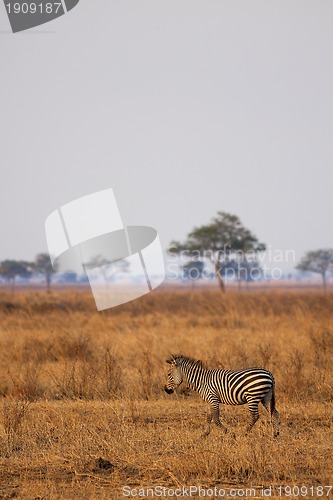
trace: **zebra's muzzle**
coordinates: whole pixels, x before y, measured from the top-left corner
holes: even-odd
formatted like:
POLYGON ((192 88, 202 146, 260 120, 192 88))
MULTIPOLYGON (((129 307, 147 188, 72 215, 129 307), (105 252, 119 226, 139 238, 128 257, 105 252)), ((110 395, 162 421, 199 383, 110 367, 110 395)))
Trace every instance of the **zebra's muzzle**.
POLYGON ((167 386, 166 386, 165 385, 164 389, 167 394, 171 394, 175 391, 172 389, 167 388, 167 386))

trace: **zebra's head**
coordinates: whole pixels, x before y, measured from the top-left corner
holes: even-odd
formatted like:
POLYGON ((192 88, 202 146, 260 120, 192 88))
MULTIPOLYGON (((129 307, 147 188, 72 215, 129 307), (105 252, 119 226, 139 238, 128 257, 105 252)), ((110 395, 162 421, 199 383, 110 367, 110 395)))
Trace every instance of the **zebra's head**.
POLYGON ((166 361, 170 366, 168 373, 167 382, 165 386, 164 387, 165 392, 168 394, 172 394, 177 387, 183 382, 183 377, 180 369, 177 362, 177 356, 172 356, 167 360, 166 361))

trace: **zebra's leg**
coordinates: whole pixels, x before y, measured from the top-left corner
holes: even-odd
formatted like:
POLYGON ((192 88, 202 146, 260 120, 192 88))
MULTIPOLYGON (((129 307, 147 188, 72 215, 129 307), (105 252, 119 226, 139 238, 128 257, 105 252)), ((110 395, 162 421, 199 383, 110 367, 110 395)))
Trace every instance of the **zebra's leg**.
POLYGON ((268 412, 269 410, 269 403, 264 400, 261 401, 261 402, 264 407, 268 412))
POLYGON ((207 415, 207 427, 203 435, 205 437, 207 437, 210 433, 210 425, 212 421, 213 416, 211 412, 207 415))
POLYGON ((208 425, 206 430, 204 434, 204 436, 208 436, 210 432, 210 425, 212 421, 214 422, 217 427, 224 430, 224 432, 228 432, 228 430, 221 424, 220 419, 220 412, 219 403, 218 401, 214 401, 210 403, 210 412, 207 416, 207 423, 208 425))
POLYGON ((218 401, 216 402, 211 403, 211 408, 210 421, 213 420, 216 426, 223 430, 226 434, 228 431, 228 429, 220 423, 220 410, 219 401, 218 401))
POLYGON ((251 419, 250 423, 246 429, 246 433, 250 432, 257 421, 258 421, 259 417, 259 413, 258 409, 259 401, 257 400, 248 400, 248 405, 250 413, 251 419))
POLYGON ((211 420, 213 420, 216 426, 221 428, 223 427, 220 421, 220 414, 219 403, 217 403, 211 405, 211 420))

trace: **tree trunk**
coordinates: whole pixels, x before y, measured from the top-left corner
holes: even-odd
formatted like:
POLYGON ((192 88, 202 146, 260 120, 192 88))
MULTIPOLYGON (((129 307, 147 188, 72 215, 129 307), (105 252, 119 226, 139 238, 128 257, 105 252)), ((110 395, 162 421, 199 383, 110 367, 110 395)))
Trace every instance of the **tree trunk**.
POLYGON ((215 262, 215 273, 217 277, 219 285, 221 292, 226 292, 224 283, 221 275, 219 270, 220 266, 219 267, 219 262, 215 262))
POLYGON ((46 274, 46 279, 47 291, 50 291, 51 275, 50 274, 46 274))
POLYGON ((323 287, 324 291, 326 291, 327 285, 326 274, 325 270, 322 274, 323 283, 323 287))

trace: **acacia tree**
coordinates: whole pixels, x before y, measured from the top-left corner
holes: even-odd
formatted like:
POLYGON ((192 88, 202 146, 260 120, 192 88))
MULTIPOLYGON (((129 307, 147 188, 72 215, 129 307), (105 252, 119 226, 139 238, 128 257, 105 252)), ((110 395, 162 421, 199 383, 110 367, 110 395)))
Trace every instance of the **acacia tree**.
POLYGON ((191 260, 183 265, 182 264, 183 277, 191 280, 194 281, 201 278, 203 274, 204 267, 204 263, 200 260, 197 261, 191 260))
POLYGON ((32 264, 24 261, 9 260, 5 260, 0 263, 0 275, 4 277, 7 281, 12 283, 13 289, 15 285, 15 277, 19 276, 27 278, 31 275, 32 264))
POLYGON ((129 272, 130 265, 129 262, 124 259, 113 262, 106 258, 102 255, 95 255, 86 265, 86 269, 92 269, 97 268, 102 275, 105 281, 106 282, 110 281, 114 281, 118 273, 125 273, 129 272))
POLYGON ((295 268, 302 271, 308 271, 320 274, 322 278, 323 282, 323 287, 325 291, 327 284, 327 276, 328 272, 333 271, 333 249, 320 249, 313 251, 308 251, 303 257, 300 262, 295 268))
POLYGON ((41 253, 36 256, 36 258, 34 264, 34 270, 44 275, 45 277, 47 289, 48 290, 50 289, 51 281, 51 277, 57 270, 57 266, 55 263, 53 266, 50 257, 48 253, 41 253))
MULTIPOLYGON (((243 226, 238 216, 221 211, 219 211, 209 224, 194 228, 188 235, 186 241, 182 243, 175 241, 171 242, 169 252, 181 254, 184 251, 195 253, 200 255, 202 259, 209 259, 213 265, 221 291, 225 291, 223 276, 229 268, 235 268, 235 263, 244 263, 242 269, 248 267, 246 263, 250 261, 259 267, 256 257, 258 252, 265 250, 265 245, 259 242, 256 236, 249 230, 243 226), (247 259, 249 254, 251 254, 251 258, 247 259)), ((238 274, 236 278, 241 279, 241 274, 238 274)), ((237 267, 241 270, 240 266, 237 267)))

